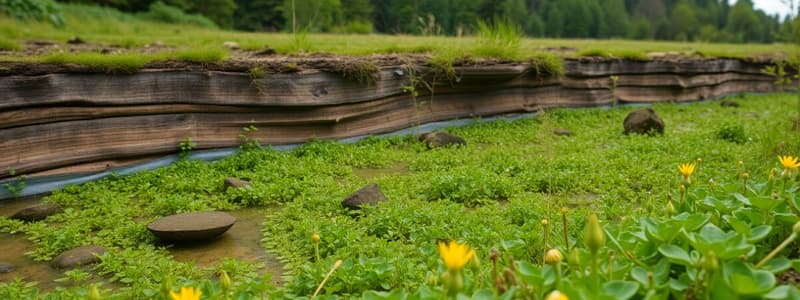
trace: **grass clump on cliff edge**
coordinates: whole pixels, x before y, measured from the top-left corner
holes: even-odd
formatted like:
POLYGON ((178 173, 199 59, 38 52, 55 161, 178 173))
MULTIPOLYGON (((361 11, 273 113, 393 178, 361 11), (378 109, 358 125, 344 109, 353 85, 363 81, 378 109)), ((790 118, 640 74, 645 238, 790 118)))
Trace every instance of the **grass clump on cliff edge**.
POLYGON ((21 49, 21 45, 17 42, 13 40, 7 39, 0 37, 0 51, 16 51, 21 49))
POLYGON ((144 67, 150 63, 168 60, 175 60, 191 62, 204 63, 219 62, 226 58, 227 54, 224 50, 218 49, 193 49, 187 50, 151 54, 131 53, 107 54, 95 52, 63 53, 53 53, 36 58, 36 61, 57 64, 74 64, 88 67, 101 69, 108 72, 133 72, 144 67))

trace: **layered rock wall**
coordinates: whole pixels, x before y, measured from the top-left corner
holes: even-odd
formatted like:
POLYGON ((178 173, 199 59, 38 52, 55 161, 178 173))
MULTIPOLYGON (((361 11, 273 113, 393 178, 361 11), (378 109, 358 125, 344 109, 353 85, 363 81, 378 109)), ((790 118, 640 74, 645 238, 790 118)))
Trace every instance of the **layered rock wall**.
POLYGON ((407 88, 411 79, 407 67, 383 65, 374 83, 350 80, 337 73, 313 70, 296 73, 277 73, 254 77, 247 72, 171 69, 147 69, 131 74, 72 72, 0 76, 0 179, 10 177, 10 173, 38 175, 98 171, 176 152, 182 140, 190 137, 200 149, 234 147, 241 143, 242 128, 252 125, 260 129, 252 135, 263 144, 283 144, 304 142, 310 139, 337 139, 392 131, 432 121, 534 111, 551 107, 584 107, 611 104, 616 96, 621 103, 632 102, 692 101, 745 92, 771 92, 776 90, 773 78, 762 73, 765 63, 728 59, 695 60, 681 59, 638 61, 602 59, 567 60, 565 74, 560 78, 543 78, 527 64, 503 64, 456 67, 456 78, 433 80, 431 76, 414 78, 434 85, 432 91, 424 85, 417 86, 419 97, 412 97, 407 88), (616 89, 612 92, 612 76, 617 76, 616 89))

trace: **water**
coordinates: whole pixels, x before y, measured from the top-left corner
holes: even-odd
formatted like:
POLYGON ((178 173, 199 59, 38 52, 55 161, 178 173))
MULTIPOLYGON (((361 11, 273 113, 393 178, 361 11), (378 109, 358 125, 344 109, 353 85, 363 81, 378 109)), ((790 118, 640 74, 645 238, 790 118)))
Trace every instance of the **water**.
MULTIPOLYGON (((262 265, 257 271, 259 275, 272 274, 271 282, 277 285, 282 284, 284 270, 279 260, 265 251, 260 245, 261 235, 261 225, 264 219, 264 210, 277 208, 249 208, 227 213, 237 218, 235 225, 223 235, 209 243, 175 246, 168 249, 175 260, 185 262, 193 262, 200 267, 208 267, 217 265, 225 258, 234 258, 242 261, 256 263, 262 265)), ((18 277, 27 282, 38 282, 38 288, 42 291, 48 291, 58 287, 71 287, 73 283, 66 281, 55 281, 63 276, 64 270, 58 270, 51 267, 48 262, 35 262, 24 253, 33 250, 33 245, 24 234, 14 234, 0 233, 0 262, 10 263, 15 266, 15 270, 9 273, 0 274, 0 282, 12 282, 18 277)), ((38 197, 25 199, 0 201, 0 216, 9 216, 26 207, 38 204, 38 197)), ((103 280, 101 276, 93 275, 84 284, 91 282, 98 282, 103 280)), ((83 269, 91 274, 91 265, 83 269)), ((110 287, 107 283, 104 287, 110 287)))
POLYGON ((249 208, 235 211, 226 212, 237 218, 236 223, 223 235, 209 243, 184 245, 171 247, 169 251, 175 260, 183 262, 193 262, 199 266, 204 267, 217 265, 225 258, 235 258, 241 261, 263 264, 258 271, 259 275, 272 274, 271 282, 275 284, 282 284, 283 267, 278 259, 264 250, 261 246, 260 241, 262 237, 261 232, 265 209, 278 209, 276 208, 249 208))

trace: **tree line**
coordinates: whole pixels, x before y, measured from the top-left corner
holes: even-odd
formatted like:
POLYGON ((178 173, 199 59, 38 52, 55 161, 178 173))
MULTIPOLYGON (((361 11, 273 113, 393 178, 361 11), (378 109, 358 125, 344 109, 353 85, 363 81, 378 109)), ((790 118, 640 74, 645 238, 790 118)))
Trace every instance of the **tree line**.
MULTIPOLYGON (((797 18, 770 15, 754 7, 752 0, 738 0, 732 4, 725 0, 208 0, 202 1, 180 0, 158 0, 164 4, 178 8, 188 13, 202 15, 223 28, 251 31, 290 31, 294 28, 310 32, 359 33, 467 35, 474 32, 477 22, 503 18, 516 24, 529 36, 560 38, 614 38, 725 42, 794 42, 800 22, 797 18)), ((64 2, 92 3, 132 12, 146 12, 157 0, 66 0, 64 2)))

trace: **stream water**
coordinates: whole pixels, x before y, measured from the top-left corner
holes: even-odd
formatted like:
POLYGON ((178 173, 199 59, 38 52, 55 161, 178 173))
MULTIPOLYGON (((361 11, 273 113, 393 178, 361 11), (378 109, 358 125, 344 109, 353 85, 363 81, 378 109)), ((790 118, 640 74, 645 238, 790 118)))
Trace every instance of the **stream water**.
MULTIPOLYGON (((234 258, 242 261, 256 263, 261 266, 257 271, 259 275, 272 274, 271 282, 275 284, 282 284, 283 267, 279 260, 265 251, 260 245, 261 235, 261 226, 264 219, 265 209, 280 209, 275 207, 272 208, 251 208, 227 212, 237 218, 236 224, 224 234, 212 242, 169 247, 168 250, 176 261, 193 262, 200 267, 204 267, 218 265, 224 258, 234 258)), ((34 249, 34 245, 30 242, 24 234, 16 234, 0 233, 0 263, 6 263, 14 266, 14 270, 8 273, 0 273, 0 282, 7 283, 20 278, 27 282, 38 282, 38 288, 43 291, 51 290, 57 287, 69 287, 73 284, 67 280, 57 280, 64 277, 63 270, 58 270, 51 267, 48 262, 37 262, 28 257, 25 253, 34 249)), ((6 200, 0 201, 0 216, 10 216, 21 209, 38 204, 38 199, 31 198, 19 200, 6 200)), ((104 278, 94 275, 87 282, 102 282, 104 278)), ((84 267, 87 272, 91 273, 91 267, 84 267)))

